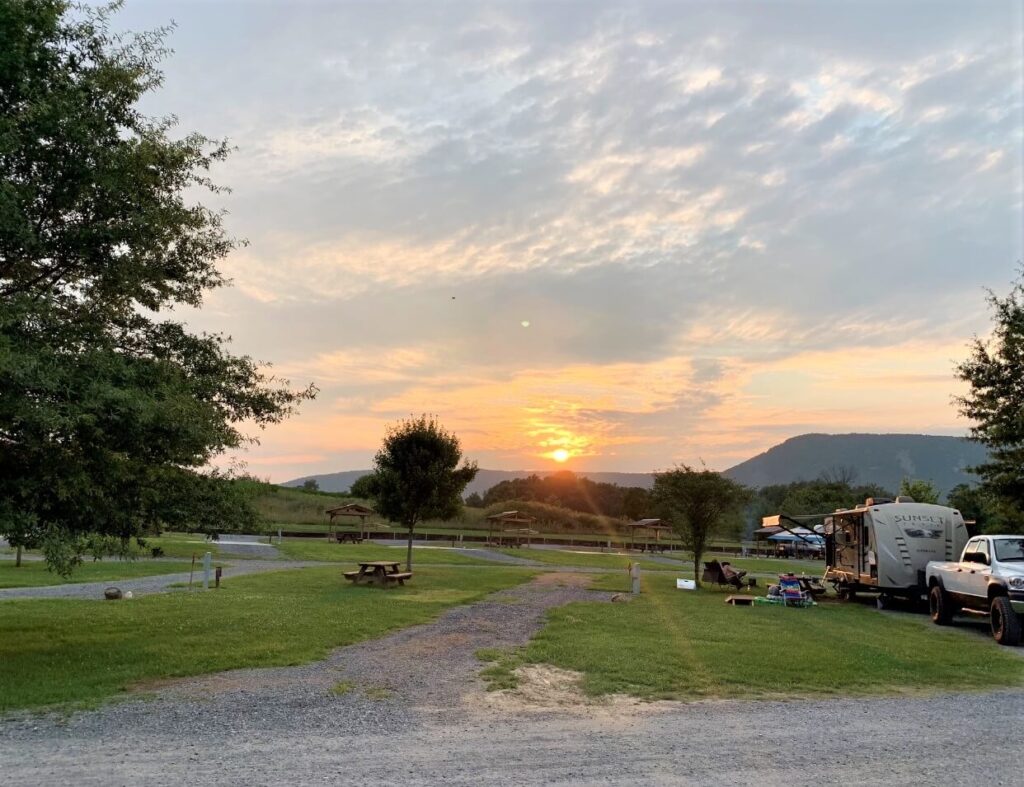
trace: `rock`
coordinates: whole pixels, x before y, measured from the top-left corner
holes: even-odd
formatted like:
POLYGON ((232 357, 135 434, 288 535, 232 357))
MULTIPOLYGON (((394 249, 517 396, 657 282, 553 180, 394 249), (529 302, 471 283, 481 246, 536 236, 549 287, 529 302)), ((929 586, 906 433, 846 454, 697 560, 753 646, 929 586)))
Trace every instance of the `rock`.
POLYGON ((116 587, 109 587, 105 589, 104 594, 105 599, 110 600, 114 600, 121 599, 123 595, 122 591, 116 587))

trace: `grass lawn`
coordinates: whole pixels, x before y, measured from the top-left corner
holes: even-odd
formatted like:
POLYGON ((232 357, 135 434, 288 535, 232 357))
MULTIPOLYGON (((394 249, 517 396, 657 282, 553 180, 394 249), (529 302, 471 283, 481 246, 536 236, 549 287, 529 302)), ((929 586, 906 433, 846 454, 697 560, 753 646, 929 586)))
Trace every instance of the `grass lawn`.
MULTIPOLYGON (((313 539, 296 538, 284 540, 278 547, 282 554, 294 559, 354 563, 360 560, 396 560, 404 563, 407 554, 405 546, 393 547, 370 544, 339 544, 313 539)), ((414 546, 413 561, 414 571, 418 565, 454 564, 463 565, 496 565, 495 561, 464 555, 450 549, 414 546)))
POLYGON ((630 563, 639 563, 642 569, 652 571, 676 571, 672 565, 646 560, 635 555, 623 555, 611 553, 579 552, 565 550, 539 549, 525 547, 492 550, 550 565, 617 569, 625 570, 630 563))
POLYGON ((74 569, 70 578, 66 579, 48 570, 42 561, 24 561, 21 567, 16 568, 13 560, 0 560, 0 588, 31 587, 100 581, 107 581, 175 573, 189 570, 190 563, 146 560, 122 561, 108 559, 103 561, 88 561, 81 564, 74 569))
MULTIPOLYGON (((1024 685, 1024 659, 988 641, 932 626, 926 616, 893 618, 865 605, 828 603, 812 608, 734 607, 723 604, 726 593, 707 590, 694 593, 675 590, 671 579, 648 574, 641 597, 625 604, 578 603, 550 611, 548 624, 517 657, 533 663, 546 663, 584 673, 583 690, 592 695, 621 692, 645 698, 744 698, 880 694, 933 690, 965 690, 1024 685)), ((615 587, 615 577, 604 577, 592 587, 615 587)))
POLYGON ((324 567, 252 575, 228 581, 222 589, 208 592, 159 594, 123 602, 36 599, 0 601, 0 711, 57 704, 92 704, 117 694, 141 680, 202 674, 236 668, 294 665, 322 658, 333 648, 375 637, 396 629, 428 621, 448 607, 477 600, 488 593, 527 581, 535 572, 513 568, 482 570, 429 568, 418 570, 412 584, 391 590, 352 586, 342 580, 336 568, 324 567))

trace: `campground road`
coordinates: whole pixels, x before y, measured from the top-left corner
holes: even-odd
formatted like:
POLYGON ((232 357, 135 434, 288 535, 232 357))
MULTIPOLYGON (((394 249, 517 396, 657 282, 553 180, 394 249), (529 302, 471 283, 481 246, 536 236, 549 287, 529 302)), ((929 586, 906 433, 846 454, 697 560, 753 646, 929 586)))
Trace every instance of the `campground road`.
POLYGON ((120 729, 100 738, 71 731, 10 742, 0 733, 0 783, 15 785, 61 784, 92 785, 200 785, 343 784, 382 781, 412 785, 636 784, 797 785, 843 784, 928 785, 1019 784, 1024 761, 1015 726, 1024 714, 1024 694, 1018 692, 921 698, 699 704, 613 715, 605 710, 588 713, 526 713, 499 716, 482 708, 439 723, 430 719, 387 732, 317 730, 304 723, 298 708, 293 728, 249 729, 245 735, 230 735, 231 719, 225 719, 225 735, 190 733, 177 727, 166 731, 120 729))

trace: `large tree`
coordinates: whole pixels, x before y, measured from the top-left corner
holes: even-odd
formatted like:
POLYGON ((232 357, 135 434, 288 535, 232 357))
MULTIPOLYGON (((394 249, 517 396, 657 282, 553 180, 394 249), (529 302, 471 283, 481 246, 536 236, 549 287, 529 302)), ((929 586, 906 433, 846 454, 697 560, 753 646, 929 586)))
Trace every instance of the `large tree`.
POLYGON ((404 526, 408 534, 407 571, 412 571, 412 548, 415 526, 427 519, 451 519, 461 511, 463 490, 477 475, 477 463, 463 463, 460 444, 457 437, 444 429, 433 417, 424 415, 401 421, 389 428, 382 445, 375 457, 372 485, 376 509, 383 516, 404 526))
POLYGON ((194 200, 203 192, 219 193, 206 172, 229 153, 227 144, 194 133, 175 137, 173 119, 147 117, 136 107, 143 95, 160 85, 164 30, 123 37, 110 32, 109 17, 116 5, 96 10, 58 0, 0 0, 0 531, 41 542, 52 565, 66 573, 96 537, 112 538, 124 547, 149 525, 187 525, 210 531, 252 521, 252 510, 224 476, 204 469, 216 455, 245 443, 242 422, 259 427, 279 421, 314 390, 293 390, 249 357, 232 355, 223 336, 193 333, 169 313, 176 306, 200 307, 205 293, 226 283, 215 265, 238 244, 225 232, 221 214, 194 200))
POLYGON ((739 516, 751 496, 748 489, 720 473, 705 469, 697 470, 684 465, 655 475, 652 498, 661 516, 669 520, 685 548, 693 552, 695 578, 699 587, 701 572, 701 558, 711 538, 732 519, 739 516))
POLYGON ((974 423, 971 430, 972 437, 990 448, 989 460, 973 470, 981 476, 983 489, 995 502, 1003 526, 1016 532, 1024 532, 1024 273, 1004 299, 990 292, 988 300, 993 312, 994 325, 991 336, 983 339, 976 336, 972 342, 970 357, 957 367, 957 375, 969 385, 969 394, 957 399, 961 413, 974 423))

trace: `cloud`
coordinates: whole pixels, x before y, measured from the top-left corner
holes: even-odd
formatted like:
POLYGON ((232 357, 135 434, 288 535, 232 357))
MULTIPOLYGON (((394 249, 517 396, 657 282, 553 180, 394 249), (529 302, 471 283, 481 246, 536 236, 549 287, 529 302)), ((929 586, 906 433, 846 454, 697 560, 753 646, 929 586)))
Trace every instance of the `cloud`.
POLYGON ((325 394, 299 418, 269 432, 259 453, 327 456, 325 466, 369 457, 387 419, 426 409, 456 423, 474 452, 504 466, 519 466, 556 444, 570 445, 580 462, 642 469, 700 456, 719 466, 803 429, 962 429, 947 399, 955 383, 944 379, 966 336, 986 328, 982 286, 1004 287, 1021 255, 1021 19, 1018 5, 935 4, 923 20, 918 5, 841 3, 758 6, 594 3, 305 4, 282 25, 278 8, 253 6, 241 21, 226 8, 140 4, 124 12, 136 28, 176 18, 175 57, 153 111, 178 113, 184 127, 230 136, 239 151, 216 176, 236 189, 227 200, 230 227, 251 241, 224 266, 237 288, 216 293, 192 324, 233 334, 240 349, 276 361, 280 374, 320 383, 325 394))

